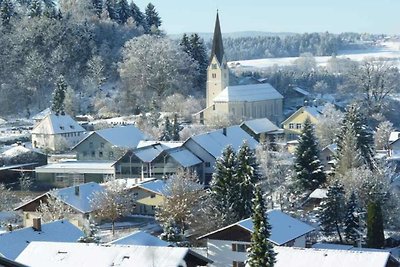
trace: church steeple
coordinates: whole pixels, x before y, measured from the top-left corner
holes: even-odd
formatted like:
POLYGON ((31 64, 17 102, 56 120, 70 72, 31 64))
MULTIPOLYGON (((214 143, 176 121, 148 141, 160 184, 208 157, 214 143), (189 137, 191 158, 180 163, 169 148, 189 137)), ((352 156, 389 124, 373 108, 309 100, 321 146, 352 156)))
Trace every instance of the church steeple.
POLYGON ((224 52, 220 24, 218 10, 217 12, 215 26, 213 40, 211 55, 211 60, 214 55, 215 55, 220 65, 222 63, 223 55, 224 57, 224 52))

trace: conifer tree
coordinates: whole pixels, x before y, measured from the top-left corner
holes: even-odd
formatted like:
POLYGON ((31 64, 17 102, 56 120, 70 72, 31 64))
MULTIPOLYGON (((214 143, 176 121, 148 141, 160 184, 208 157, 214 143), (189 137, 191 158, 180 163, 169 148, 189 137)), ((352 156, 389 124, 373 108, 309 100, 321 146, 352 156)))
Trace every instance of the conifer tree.
POLYGON ((42 14, 42 5, 40 0, 32 0, 29 7, 29 16, 32 17, 40 17, 42 14))
POLYGON ((190 44, 188 35, 185 33, 184 33, 180 42, 180 46, 182 47, 183 51, 187 53, 188 55, 192 56, 191 50, 191 46, 190 44))
POLYGON ((253 208, 252 216, 253 228, 253 232, 251 236, 251 242, 247 264, 251 267, 272 267, 276 261, 276 254, 273 249, 273 245, 271 243, 268 239, 271 234, 271 227, 268 221, 265 205, 260 187, 258 185, 255 189, 254 198, 252 202, 253 208))
POLYGON ((153 29, 154 28, 158 30, 158 29, 161 25, 162 21, 158 13, 155 8, 155 6, 151 3, 149 3, 146 7, 145 11, 146 27, 146 33, 151 33, 153 29))
POLYGON ((322 205, 322 209, 319 215, 320 223, 323 231, 327 236, 332 235, 335 231, 338 236, 341 244, 343 241, 340 228, 341 229, 343 222, 345 210, 344 189, 342 184, 341 184, 336 180, 332 185, 328 187, 327 198, 322 205))
POLYGON ((139 8, 134 2, 131 2, 130 5, 130 9, 131 15, 134 20, 135 21, 137 26, 143 26, 144 28, 145 20, 144 15, 139 8))
POLYGON ((4 26, 6 26, 10 24, 10 21, 13 16, 15 12, 15 9, 12 1, 10 0, 3 0, 0 4, 0 17, 4 26))
POLYGON ((237 154, 237 163, 236 182, 239 187, 240 194, 238 196, 237 206, 234 206, 234 210, 237 212, 239 219, 244 219, 250 217, 252 212, 252 204, 251 202, 254 196, 254 190, 256 183, 260 181, 261 177, 259 166, 254 152, 253 152, 245 141, 240 148, 237 154))
POLYGON ((171 218, 164 224, 163 228, 163 232, 161 235, 161 239, 166 241, 168 242, 177 243, 183 240, 182 232, 172 218, 171 218))
POLYGON ((105 0, 104 5, 105 10, 108 12, 108 15, 111 20, 116 21, 118 20, 118 18, 116 10, 116 0, 105 0))
POLYGON ((191 54, 192 58, 198 63, 199 69, 198 68, 200 75, 198 81, 198 85, 201 86, 206 82, 207 74, 208 60, 205 46, 203 41, 199 36, 197 33, 193 33, 190 38, 191 54))
POLYGON ((117 21, 119 24, 123 24, 127 22, 128 19, 131 15, 131 11, 128 3, 127 0, 116 0, 115 10, 117 17, 117 21))
POLYGON ((180 139, 179 133, 180 131, 180 126, 178 122, 178 117, 176 113, 175 112, 174 117, 172 130, 171 137, 172 135, 172 140, 175 141, 179 141, 180 139))
POLYGON ((160 141, 171 141, 172 139, 172 134, 171 134, 173 130, 171 123, 168 117, 165 118, 164 128, 162 132, 160 137, 160 141))
POLYGON ((359 233, 356 231, 360 229, 360 220, 359 218, 360 214, 360 210, 358 204, 357 197, 354 191, 353 191, 350 196, 349 200, 347 204, 345 222, 345 227, 344 231, 346 240, 349 242, 356 243, 356 242, 359 238, 359 233))
POLYGON ((307 118, 304 123, 303 131, 299 139, 298 146, 295 153, 295 160, 296 182, 301 189, 312 190, 318 188, 321 184, 325 182, 325 175, 323 171, 323 167, 319 159, 319 152, 317 143, 316 138, 314 134, 313 127, 309 118, 307 118))
POLYGON ((56 83, 56 87, 53 93, 53 98, 52 102, 51 109, 56 115, 60 115, 58 114, 64 115, 64 103, 66 91, 68 86, 63 76, 62 75, 57 79, 56 83))
POLYGON ((236 214, 231 208, 238 205, 233 202, 237 201, 239 193, 238 190, 238 185, 236 184, 237 160, 236 154, 231 145, 228 145, 223 151, 222 155, 216 160, 215 169, 212 177, 211 186, 211 195, 217 209, 227 216, 226 220, 228 220, 223 224, 227 225, 236 221, 239 219, 236 214))
POLYGON ((367 206, 367 246, 370 248, 383 248, 384 246, 385 238, 384 240, 383 222, 383 218, 381 204, 379 201, 370 201, 367 206))
POLYGON ((92 0, 92 3, 93 9, 95 13, 98 18, 101 18, 101 15, 103 11, 103 0, 92 0))
POLYGON ((350 124, 354 130, 357 141, 357 148, 359 149, 363 163, 365 163, 371 170, 375 168, 373 146, 374 145, 373 136, 371 131, 366 124, 366 119, 362 114, 358 105, 354 104, 349 106, 345 114, 340 133, 338 136, 337 146, 338 145, 337 153, 341 155, 341 152, 346 146, 344 139, 348 130, 350 124))

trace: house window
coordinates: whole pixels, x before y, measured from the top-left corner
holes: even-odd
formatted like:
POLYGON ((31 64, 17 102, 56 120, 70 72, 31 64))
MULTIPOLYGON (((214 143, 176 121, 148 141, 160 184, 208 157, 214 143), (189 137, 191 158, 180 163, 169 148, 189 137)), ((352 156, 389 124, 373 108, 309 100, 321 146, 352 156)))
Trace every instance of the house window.
POLYGON ((151 206, 153 211, 156 210, 156 206, 151 206))
POLYGON ((247 252, 247 249, 251 246, 247 244, 242 244, 232 243, 232 251, 239 252, 247 252))
POLYGON ((214 104, 213 106, 213 110, 215 110, 216 109, 214 104))
POLYGON ((138 192, 134 192, 133 195, 135 197, 139 196, 138 195, 138 192))
POLYGON ((301 123, 297 123, 296 125, 296 129, 301 129, 301 123))
POLYGON ((99 151, 99 157, 103 157, 103 152, 101 151, 99 151))
POLYGON ((64 130, 64 126, 60 126, 60 129, 63 130, 64 130))
POLYGON ((205 162, 205 167, 210 167, 211 166, 210 162, 205 162))
POLYGON ((87 151, 83 151, 83 157, 86 157, 87 155, 87 151))
POLYGON ((90 142, 89 145, 90 148, 93 148, 93 142, 90 142))
POLYGON ((105 143, 104 145, 103 141, 100 145, 101 148, 104 148, 105 143))
POLYGON ((150 197, 151 198, 155 198, 156 197, 155 194, 151 194, 150 197))
POLYGON ((331 156, 327 156, 326 159, 326 161, 331 161, 332 160, 331 156))
POLYGON ((114 151, 110 151, 109 154, 109 158, 113 158, 114 157, 113 152, 114 151))
POLYGON ((289 129, 294 129, 294 124, 293 123, 289 123, 289 129))
POLYGON ((217 64, 212 64, 212 69, 217 69, 217 64))
POLYGON ((91 154, 92 157, 95 157, 95 151, 92 151, 91 154))
POLYGON ((212 78, 216 79, 214 78, 216 78, 216 74, 214 73, 212 73, 212 78))
POLYGON ((233 262, 232 266, 235 267, 245 267, 245 263, 243 262, 237 261, 233 261, 233 262))

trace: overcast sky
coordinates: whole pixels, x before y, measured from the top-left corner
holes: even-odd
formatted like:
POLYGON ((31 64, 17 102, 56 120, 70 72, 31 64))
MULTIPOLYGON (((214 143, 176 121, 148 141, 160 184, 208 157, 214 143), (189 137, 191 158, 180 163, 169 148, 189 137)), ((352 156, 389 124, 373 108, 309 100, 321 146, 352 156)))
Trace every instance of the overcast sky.
MULTIPOLYGON (((162 28, 169 34, 188 32, 212 32, 215 18, 216 10, 219 9, 222 32, 247 31, 286 32, 317 32, 328 31, 334 33, 350 31, 358 32, 400 34, 400 0, 152 0, 163 21, 162 28)), ((143 10, 150 0, 136 0, 135 3, 143 10)))

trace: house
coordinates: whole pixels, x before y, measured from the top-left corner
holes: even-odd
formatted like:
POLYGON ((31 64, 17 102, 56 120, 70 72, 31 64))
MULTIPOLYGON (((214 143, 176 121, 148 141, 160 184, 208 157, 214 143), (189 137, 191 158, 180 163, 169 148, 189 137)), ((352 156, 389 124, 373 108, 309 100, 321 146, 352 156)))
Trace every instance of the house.
POLYGON ((284 107, 287 108, 293 107, 297 108, 303 106, 306 102, 310 100, 311 96, 310 92, 299 87, 295 86, 296 87, 291 87, 285 95, 284 103, 284 107))
POLYGON ((75 145, 83 138, 86 130, 82 127, 67 114, 63 115, 58 115, 51 113, 46 116, 35 126, 31 132, 32 136, 32 142, 33 148, 38 148, 46 150, 57 151, 64 151, 71 148, 75 145))
POLYGON ((314 209, 314 208, 319 206, 323 200, 324 201, 327 197, 327 189, 323 188, 317 188, 311 193, 303 204, 303 206, 302 204, 303 209, 314 209))
POLYGON ((66 220, 62 220, 41 224, 41 220, 38 218, 33 226, 24 228, 1 234, 0 235, 0 253, 10 260, 15 260, 18 256, 31 242, 35 241, 58 242, 76 242, 80 237, 84 235, 81 230, 66 220))
POLYGON ((207 71, 206 96, 206 108, 202 110, 194 115, 199 122, 207 124, 215 118, 228 118, 232 117, 242 119, 253 119, 266 117, 275 123, 279 123, 282 119, 283 101, 283 96, 277 90, 267 83, 256 83, 244 85, 229 86, 229 71, 223 46, 222 37, 218 13, 217 13, 212 47, 210 61, 207 71))
POLYGON ((303 125, 306 119, 309 118, 312 124, 315 125, 318 123, 318 118, 322 113, 322 107, 307 106, 303 106, 282 122, 282 127, 283 127, 286 140, 290 141, 291 140, 296 140, 301 133, 303 128, 303 125))
POLYGON ((136 205, 133 212, 135 214, 148 215, 155 216, 156 207, 162 205, 164 201, 166 185, 165 181, 161 180, 153 180, 151 181, 147 181, 133 186, 130 190, 132 193, 135 200, 136 205))
MULTIPOLYGON (((250 245, 251 239, 251 235, 253 231, 253 224, 251 218, 246 219, 209 233, 198 238, 199 239, 207 239, 207 254, 214 263, 212 266, 232 266, 232 262, 236 262, 237 266, 245 266, 243 264, 247 258, 247 249, 250 245)), ((271 235, 269 239, 275 247, 278 246, 299 247, 304 248, 306 245, 306 239, 307 235, 315 230, 315 228, 284 213, 278 210, 271 210, 267 212, 269 224, 271 225, 271 235)), ((289 266, 297 266, 295 265, 286 265, 289 266)))
MULTIPOLYGON (((382 251, 360 250, 362 251, 329 249, 317 249, 309 248, 309 249, 293 247, 274 247, 274 251, 277 253, 275 267, 286 267, 290 266, 303 267, 353 267, 359 266, 366 267, 396 267, 400 266, 398 261, 388 252, 382 251)), ((229 266, 227 265, 218 265, 221 266, 229 266)))
POLYGON ((91 213, 93 212, 93 208, 91 206, 90 200, 95 192, 100 192, 104 190, 102 186, 93 182, 60 189, 53 190, 43 194, 23 204, 15 209, 15 210, 23 212, 23 222, 25 226, 31 226, 33 223, 32 219, 41 215, 37 211, 37 210, 42 202, 46 203, 49 196, 53 197, 59 200, 63 203, 71 208, 74 215, 70 219, 70 221, 77 225, 81 226, 84 225, 85 221, 90 218, 91 213))
POLYGON ((90 182, 96 182, 100 183, 111 180, 115 178, 115 166, 114 168, 115 161, 68 161, 64 162, 54 163, 35 168, 36 177, 36 181, 44 186, 46 185, 56 187, 65 187, 77 185, 90 182))
POLYGON ((259 144, 254 138, 238 126, 232 126, 230 127, 224 128, 193 136, 187 139, 183 145, 186 148, 204 162, 204 167, 202 173, 199 173, 202 183, 207 185, 210 181, 214 170, 216 159, 221 156, 224 149, 230 144, 236 152, 246 141, 250 148, 254 150, 259 144))
POLYGON ((121 126, 94 131, 88 135, 71 149, 77 154, 77 159, 83 161, 89 161, 116 160, 122 156, 127 150, 136 148, 140 141, 146 139, 145 134, 133 125, 129 125, 125 126, 121 126))
POLYGON ((337 149, 337 145, 336 144, 332 144, 325 147, 321 150, 320 157, 321 164, 324 166, 324 171, 328 173, 332 172, 333 168, 335 164, 335 158, 337 149))
POLYGON ((261 119, 257 119, 245 121, 240 124, 240 127, 255 139, 259 142, 264 141, 275 142, 276 139, 282 136, 283 136, 283 129, 281 129, 269 120, 270 119, 264 118, 259 118, 261 119))
POLYGON ((135 232, 108 243, 108 244, 113 245, 132 245, 147 246, 166 247, 171 246, 171 244, 163 240, 148 233, 141 231, 135 231, 135 232))
POLYGON ((144 145, 142 142, 140 147, 136 149, 128 151, 115 163, 116 174, 117 178, 138 177, 143 177, 161 178, 170 175, 175 174, 179 168, 183 168, 190 169, 199 173, 202 171, 202 161, 195 155, 185 147, 182 146, 183 142, 146 142, 144 145))
POLYGON ((79 267, 104 267, 115 266, 126 267, 130 266, 151 267, 168 267, 172 266, 181 267, 185 266, 187 267, 206 266, 213 261, 195 252, 189 248, 177 247, 144 246, 130 245, 101 245, 90 243, 65 243, 43 242, 33 242, 18 256, 17 261, 32 267, 51 267, 55 266, 64 267, 70 266, 79 267))
POLYGON ((394 157, 397 158, 400 154, 400 141, 399 143, 400 137, 400 132, 394 131, 395 132, 391 132, 389 138, 389 150, 388 152, 390 157, 394 157))

